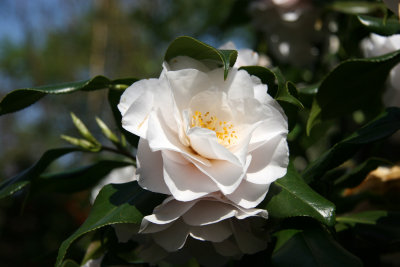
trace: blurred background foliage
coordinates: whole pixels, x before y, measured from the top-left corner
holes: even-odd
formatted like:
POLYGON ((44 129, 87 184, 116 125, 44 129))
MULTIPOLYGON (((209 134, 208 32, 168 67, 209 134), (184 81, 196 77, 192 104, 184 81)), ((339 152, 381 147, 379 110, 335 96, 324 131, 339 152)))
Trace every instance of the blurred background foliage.
MULTIPOLYGON (((179 0, 94 0, 90 1, 68 0, 1 0, 0 8, 0 98, 13 89, 88 79, 96 75, 104 75, 111 79, 131 77, 138 78, 158 77, 164 52, 171 41, 179 35, 188 35, 214 46, 218 47, 232 40, 238 48, 251 48, 261 53, 265 66, 279 66, 286 78, 301 88, 317 82, 340 61, 352 57, 362 57, 358 42, 369 33, 355 17, 326 7, 331 1, 302 1, 292 10, 274 7, 269 0, 244 1, 240 0, 199 0, 195 1, 179 0), (300 6, 302 10, 300 14, 295 12, 300 6)), ((66 145, 60 134, 77 135, 69 115, 71 111, 78 115, 99 140, 107 144, 95 122, 95 116, 99 117, 115 130, 105 91, 97 91, 89 94, 82 92, 62 96, 49 96, 27 109, 0 118, 0 181, 11 177, 32 165, 47 149, 66 145)), ((85 219, 90 208, 87 191, 72 195, 48 194, 31 197, 24 192, 0 202, 0 260, 2 266, 52 266, 59 246, 85 219)), ((291 150, 295 158, 296 167, 300 170, 327 148, 353 131, 363 122, 362 119, 340 121, 340 130, 331 123, 323 124, 316 128, 310 137, 304 137, 305 129, 295 129, 288 140, 298 140, 291 150)), ((66 169, 92 160, 99 155, 75 155, 62 157, 53 168, 66 169)), ((307 109, 311 106, 311 98, 302 93, 301 98, 307 109)), ((306 115, 300 112, 298 119, 305 125, 306 115)), ((81 258, 83 251, 71 251, 71 257, 76 253, 81 258)), ((381 10, 375 10, 375 15, 382 15, 381 10)), ((394 155, 384 155, 391 159, 396 159, 394 155)))

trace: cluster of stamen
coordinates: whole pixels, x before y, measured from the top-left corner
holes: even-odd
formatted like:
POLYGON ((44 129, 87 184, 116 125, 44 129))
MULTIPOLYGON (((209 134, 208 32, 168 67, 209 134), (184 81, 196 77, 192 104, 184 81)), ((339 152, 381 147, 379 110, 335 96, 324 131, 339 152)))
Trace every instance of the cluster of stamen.
POLYGON ((215 116, 211 115, 207 111, 204 115, 199 111, 195 111, 195 115, 192 115, 191 122, 191 127, 198 127, 205 128, 211 130, 215 132, 218 139, 218 141, 221 145, 228 146, 235 143, 237 139, 236 131, 234 129, 234 125, 226 121, 221 121, 215 116))

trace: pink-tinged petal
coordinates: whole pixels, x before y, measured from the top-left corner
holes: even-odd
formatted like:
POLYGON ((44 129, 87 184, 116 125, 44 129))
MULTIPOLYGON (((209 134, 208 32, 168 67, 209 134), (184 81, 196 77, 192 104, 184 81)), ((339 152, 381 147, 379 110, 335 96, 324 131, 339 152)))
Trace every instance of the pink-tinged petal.
POLYGON ((237 243, 241 251, 246 254, 253 254, 262 250, 266 249, 267 245, 267 241, 260 238, 253 233, 250 224, 250 220, 231 220, 232 229, 237 243))
POLYGON ((164 178, 167 185, 171 193, 177 200, 182 201, 190 201, 201 197, 218 190, 218 188, 214 182, 208 177, 198 170, 194 165, 190 163, 186 164, 182 164, 170 159, 167 154, 163 153, 164 169, 164 178))
POLYGON ((210 199, 208 200, 202 200, 198 202, 189 210, 182 216, 182 220, 189 225, 196 226, 202 226, 215 223, 229 218, 233 217, 237 211, 235 207, 224 202, 218 201, 214 199, 210 199))
POLYGON ((161 246, 161 247, 170 252, 175 251, 183 247, 187 238, 189 234, 189 229, 187 225, 180 220, 177 220, 167 229, 163 231, 151 234, 155 242, 161 246))
POLYGON ((138 176, 138 182, 141 187, 148 190, 155 192, 166 194, 171 194, 163 178, 163 161, 161 151, 151 152, 148 142, 144 139, 140 138, 138 147, 137 160, 137 169, 136 173, 138 176))
POLYGON ((214 131, 207 129, 198 127, 194 127, 189 130, 187 134, 189 138, 191 146, 199 155, 208 159, 212 159, 229 161, 233 164, 240 166, 242 165, 238 158, 227 149, 219 143, 216 135, 214 131))
POLYGON ((224 220, 217 223, 207 225, 199 226, 190 226, 190 234, 193 238, 204 241, 219 242, 220 242, 228 238, 232 233, 231 227, 228 221, 224 220))
POLYGON ((286 173, 289 160, 288 157, 289 153, 288 146, 286 139, 282 136, 276 136, 259 147, 251 152, 252 157, 252 161, 248 169, 247 173, 246 180, 252 183, 262 185, 266 184, 270 184, 279 178, 283 177, 286 173))
POLYGON ((267 192, 269 188, 269 184, 263 185, 252 183, 244 179, 235 191, 231 194, 226 195, 226 197, 238 205, 245 208, 252 208, 256 206, 264 199, 267 192))

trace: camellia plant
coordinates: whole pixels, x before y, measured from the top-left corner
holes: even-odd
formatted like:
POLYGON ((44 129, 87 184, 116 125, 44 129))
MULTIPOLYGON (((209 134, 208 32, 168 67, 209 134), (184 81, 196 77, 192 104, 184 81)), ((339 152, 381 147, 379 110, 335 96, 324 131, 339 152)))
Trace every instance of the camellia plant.
MULTIPOLYGON (((60 245, 55 266, 97 266, 143 264, 206 266, 272 265, 277 266, 347 266, 378 265, 382 255, 398 251, 400 236, 398 199, 396 186, 390 187, 383 177, 390 176, 393 158, 380 151, 390 149, 389 144, 400 142, 395 138, 388 139, 400 128, 400 107, 386 107, 382 101, 388 75, 400 61, 400 50, 386 51, 377 57, 345 59, 334 67, 317 83, 310 84, 289 82, 278 67, 269 68, 259 65, 259 54, 248 49, 236 51, 232 43, 216 48, 187 36, 181 36, 167 47, 160 77, 140 80, 132 78, 112 80, 100 75, 86 81, 13 90, 0 101, 0 116, 23 109, 49 94, 69 94, 79 91, 107 90, 109 102, 119 133, 114 133, 100 118, 96 120, 105 137, 112 142, 113 148, 99 142, 79 118, 72 113, 72 121, 81 134, 80 138, 62 135, 72 146, 48 150, 28 169, 0 184, 0 197, 5 198, 22 190, 72 193, 104 185, 100 191, 94 191, 94 202, 87 220, 60 245), (114 152, 119 159, 103 159, 86 166, 65 172, 47 173, 46 168, 59 157, 76 152, 93 153, 114 152), (69 248, 84 236, 90 239, 80 264, 69 258, 69 248), (102 180, 112 175, 111 183, 102 180)), ((334 11, 354 15, 368 32, 389 36, 400 30, 398 22, 379 23, 380 18, 356 14, 353 6, 348 3, 331 7, 334 11)), ((377 7, 365 4, 364 9, 377 7)))

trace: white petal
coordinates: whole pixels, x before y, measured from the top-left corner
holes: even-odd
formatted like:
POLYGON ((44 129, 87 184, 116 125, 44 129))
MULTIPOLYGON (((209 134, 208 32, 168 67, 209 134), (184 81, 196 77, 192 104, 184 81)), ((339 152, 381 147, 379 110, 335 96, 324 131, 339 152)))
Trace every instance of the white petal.
POLYGON ((194 165, 190 163, 186 164, 181 164, 175 161, 170 159, 166 153, 163 153, 164 169, 164 178, 167 185, 171 193, 177 200, 182 201, 189 201, 206 195, 209 193, 214 192, 218 190, 218 188, 214 182, 208 177, 201 172, 194 165))
POLYGON ((182 220, 177 220, 167 229, 163 231, 151 234, 154 240, 154 241, 166 250, 170 252, 175 251, 183 247, 187 238, 189 231, 188 226, 181 221, 182 220))
POLYGON ((187 225, 198 226, 202 226, 216 223, 223 220, 233 217, 237 211, 236 207, 214 199, 208 200, 202 200, 198 202, 189 210, 181 217, 187 225))
POLYGON ((137 234, 139 230, 139 228, 137 224, 123 223, 117 223, 119 224, 114 224, 112 225, 115 231, 118 241, 118 242, 122 243, 126 243, 127 242, 131 239, 133 235, 137 234))
POLYGON ((252 183, 244 179, 236 190, 231 194, 226 195, 226 197, 235 203, 242 207, 247 208, 252 208, 258 205, 265 197, 266 193, 267 193, 269 188, 269 184, 262 186, 259 184, 252 183))
POLYGON ((146 136, 148 125, 148 119, 153 107, 153 93, 150 91, 144 91, 138 98, 127 110, 122 118, 122 126, 128 131, 138 136, 146 138, 146 136))
POLYGON ((208 129, 198 127, 194 127, 189 130, 187 134, 189 138, 191 146, 198 154, 208 159, 225 160, 237 165, 240 166, 242 165, 238 158, 227 149, 219 143, 217 138, 215 132, 208 129))
POLYGON ((211 243, 215 246, 214 247, 218 253, 226 257, 238 256, 242 254, 235 240, 231 237, 221 242, 217 242, 211 243))
POLYGON ((241 251, 246 254, 252 254, 264 250, 267 246, 267 241, 259 238, 253 234, 251 230, 250 223, 248 220, 231 220, 232 227, 235 239, 241 251))
POLYGON ((212 224, 200 226, 191 226, 189 231, 191 236, 196 239, 204 241, 219 242, 220 242, 228 238, 232 233, 231 227, 228 221, 225 220, 220 222, 212 224))
MULTIPOLYGON (((145 80, 141 80, 134 83, 125 90, 121 96, 120 102, 119 102, 118 106, 117 106, 123 117, 127 111, 134 102, 138 100, 144 92, 149 91, 147 92, 152 92, 153 89, 155 85, 158 85, 158 79, 143 79, 145 80)), ((153 103, 149 103, 150 105, 153 103)))
POLYGON ((166 194, 171 194, 163 178, 163 162, 161 154, 161 151, 151 152, 148 142, 144 139, 140 138, 138 147, 137 160, 137 168, 138 182, 140 186, 148 190, 155 192, 166 194))
POLYGON ((267 142, 251 152, 252 160, 247 172, 246 180, 252 183, 263 185, 272 183, 277 179, 283 177, 286 173, 289 160, 288 157, 289 153, 288 149, 288 145, 285 136, 277 136, 267 142))

